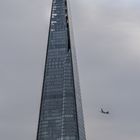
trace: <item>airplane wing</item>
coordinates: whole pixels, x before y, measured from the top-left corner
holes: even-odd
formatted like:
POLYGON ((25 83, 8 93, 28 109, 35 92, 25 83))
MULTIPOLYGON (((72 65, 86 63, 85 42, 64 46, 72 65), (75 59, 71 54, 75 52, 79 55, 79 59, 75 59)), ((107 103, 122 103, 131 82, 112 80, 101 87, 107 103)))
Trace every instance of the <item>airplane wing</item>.
POLYGON ((102 108, 101 109, 102 114, 104 112, 102 108))

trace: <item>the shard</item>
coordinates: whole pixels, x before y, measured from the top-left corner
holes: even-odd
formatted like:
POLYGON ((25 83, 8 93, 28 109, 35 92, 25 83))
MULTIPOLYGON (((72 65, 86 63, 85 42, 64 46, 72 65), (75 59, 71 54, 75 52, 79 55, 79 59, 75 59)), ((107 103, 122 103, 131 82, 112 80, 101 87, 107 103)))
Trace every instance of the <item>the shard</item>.
POLYGON ((76 60, 75 51, 72 32, 69 4, 66 0, 53 0, 52 3, 49 32, 47 49, 45 65, 43 85, 39 117, 37 136, 37 140, 86 140, 85 135, 82 106, 81 103, 81 99, 78 75, 76 60))

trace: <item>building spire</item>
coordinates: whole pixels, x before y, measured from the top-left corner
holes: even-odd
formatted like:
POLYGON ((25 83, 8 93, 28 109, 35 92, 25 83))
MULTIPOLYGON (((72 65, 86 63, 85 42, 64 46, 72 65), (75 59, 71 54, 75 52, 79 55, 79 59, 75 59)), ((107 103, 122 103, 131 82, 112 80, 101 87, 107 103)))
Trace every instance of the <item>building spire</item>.
POLYGON ((45 65, 44 78, 42 90, 42 95, 40 109, 39 120, 38 125, 37 140, 85 140, 85 134, 82 109, 81 103, 80 90, 78 80, 78 73, 76 70, 76 59, 73 54, 74 53, 74 49, 72 45, 71 34, 71 26, 69 22, 69 14, 68 5, 66 0, 53 0, 52 5, 52 9, 51 16, 49 33, 47 50, 46 57, 45 65))

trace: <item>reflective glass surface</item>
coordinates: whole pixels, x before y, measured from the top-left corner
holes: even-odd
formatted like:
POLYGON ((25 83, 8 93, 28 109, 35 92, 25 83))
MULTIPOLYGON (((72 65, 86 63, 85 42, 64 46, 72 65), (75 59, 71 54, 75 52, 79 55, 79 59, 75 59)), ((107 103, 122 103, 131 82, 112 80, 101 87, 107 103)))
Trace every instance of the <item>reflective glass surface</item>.
POLYGON ((48 44, 46 60, 45 67, 44 77, 41 102, 39 120, 37 138, 37 140, 85 140, 84 128, 83 121, 81 101, 80 94, 80 89, 77 87, 76 82, 75 77, 78 73, 74 70, 76 58, 75 60, 72 56, 72 51, 70 35, 70 28, 68 16, 67 1, 65 0, 53 0, 50 24, 48 44))

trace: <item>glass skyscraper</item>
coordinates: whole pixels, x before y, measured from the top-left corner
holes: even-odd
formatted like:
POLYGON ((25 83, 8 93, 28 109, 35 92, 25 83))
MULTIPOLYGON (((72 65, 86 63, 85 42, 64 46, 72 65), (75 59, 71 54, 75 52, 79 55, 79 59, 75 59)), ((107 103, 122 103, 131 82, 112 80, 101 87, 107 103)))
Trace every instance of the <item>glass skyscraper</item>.
POLYGON ((67 0, 52 0, 52 6, 50 24, 47 50, 45 66, 44 77, 42 92, 42 96, 41 101, 39 118, 37 136, 37 140, 86 140, 85 135, 83 116, 83 112, 82 110, 80 90, 78 76, 76 60, 75 51, 71 26, 71 21, 69 13, 69 5, 67 0))

